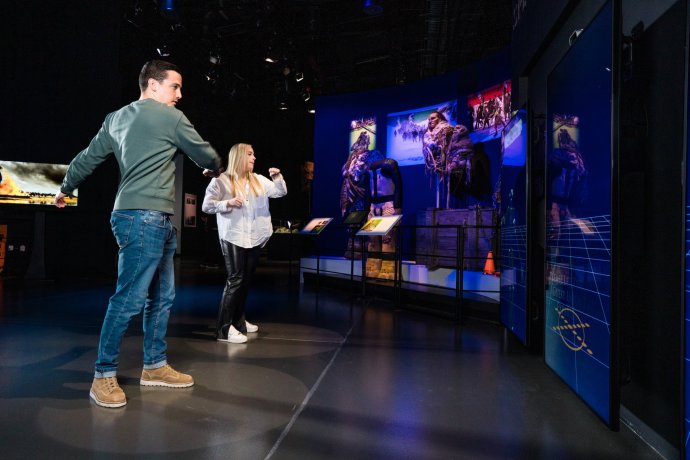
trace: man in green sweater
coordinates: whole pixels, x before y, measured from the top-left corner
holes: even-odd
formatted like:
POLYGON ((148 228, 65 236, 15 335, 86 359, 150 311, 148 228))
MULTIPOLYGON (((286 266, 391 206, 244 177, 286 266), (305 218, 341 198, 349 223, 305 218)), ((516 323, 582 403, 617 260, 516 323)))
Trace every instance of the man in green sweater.
POLYGON ((182 78, 179 68, 168 62, 155 60, 146 63, 139 74, 140 99, 107 116, 100 130, 87 147, 72 160, 54 203, 58 207, 65 207, 64 198, 69 195, 110 155, 114 155, 119 165, 121 177, 111 218, 112 230, 119 248, 117 289, 110 299, 101 332, 94 378, 89 395, 99 406, 115 408, 126 405, 126 398, 116 379, 121 341, 131 318, 143 310, 144 336, 143 352, 144 358, 140 384, 149 386, 188 387, 194 384, 192 376, 175 371, 167 362, 167 347, 165 338, 170 310, 175 296, 173 257, 176 249, 176 231, 170 219, 174 211, 175 154, 179 149, 192 159, 199 167, 219 172, 221 161, 215 150, 201 138, 184 114, 174 107, 181 97, 182 78))

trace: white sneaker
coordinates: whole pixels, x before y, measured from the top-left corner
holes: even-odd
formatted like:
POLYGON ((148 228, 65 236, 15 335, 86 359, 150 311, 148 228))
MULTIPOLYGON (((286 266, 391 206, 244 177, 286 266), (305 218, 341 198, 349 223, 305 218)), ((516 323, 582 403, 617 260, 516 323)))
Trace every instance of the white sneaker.
POLYGON ((248 321, 245 320, 245 321, 247 332, 251 333, 258 332, 259 328, 257 325, 253 324, 248 321))
POLYGON ((233 343, 243 343, 247 342, 247 337, 231 325, 229 328, 228 333, 227 339, 225 338, 219 338, 218 341, 228 342, 233 343))

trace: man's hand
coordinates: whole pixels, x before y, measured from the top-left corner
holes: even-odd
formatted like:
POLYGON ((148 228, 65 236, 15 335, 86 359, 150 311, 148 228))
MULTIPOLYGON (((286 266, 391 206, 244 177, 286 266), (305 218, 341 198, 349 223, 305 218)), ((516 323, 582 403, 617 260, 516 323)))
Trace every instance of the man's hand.
POLYGON ((63 208, 67 205, 66 204, 64 200, 68 195, 65 194, 60 191, 56 195, 54 199, 54 205, 59 208, 63 208))
POLYGON ((224 167, 219 169, 214 171, 215 170, 205 169, 203 170, 202 174, 207 177, 217 178, 224 171, 224 167))

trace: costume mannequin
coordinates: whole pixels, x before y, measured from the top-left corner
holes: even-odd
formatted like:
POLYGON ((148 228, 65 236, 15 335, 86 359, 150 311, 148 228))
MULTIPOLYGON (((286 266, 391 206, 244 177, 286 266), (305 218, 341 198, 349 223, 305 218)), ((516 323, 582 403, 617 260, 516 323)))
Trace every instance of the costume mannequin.
MULTIPOLYGON (((342 182, 340 194, 340 201, 341 215, 344 216, 354 211, 366 211, 369 207, 370 201, 370 187, 368 162, 370 139, 368 132, 362 132, 351 148, 351 152, 342 168, 342 182)), ((361 258, 361 248, 358 240, 354 240, 354 251, 352 238, 348 238, 348 247, 345 258, 361 258)))
POLYGON ((437 111, 429 113, 427 129, 423 137, 423 154, 427 173, 434 173, 436 177, 436 207, 440 208, 440 186, 444 181, 446 170, 446 155, 448 146, 453 132, 453 128, 442 113, 437 111))
POLYGON ((446 204, 446 208, 450 208, 450 198, 451 184, 454 184, 455 191, 464 191, 469 190, 472 179, 472 163, 474 156, 474 148, 473 143, 469 137, 469 130, 463 125, 454 126, 446 157, 445 173, 449 186, 447 189, 446 204))
MULTIPOLYGON (((402 180, 397 161, 392 159, 384 158, 380 153, 375 152, 379 155, 370 155, 369 174, 371 197, 369 217, 398 215, 402 213, 402 180)), ((388 279, 393 279, 395 275, 395 252, 396 246, 395 231, 391 232, 383 237, 377 236, 369 237, 369 255, 366 266, 367 276, 388 279)))

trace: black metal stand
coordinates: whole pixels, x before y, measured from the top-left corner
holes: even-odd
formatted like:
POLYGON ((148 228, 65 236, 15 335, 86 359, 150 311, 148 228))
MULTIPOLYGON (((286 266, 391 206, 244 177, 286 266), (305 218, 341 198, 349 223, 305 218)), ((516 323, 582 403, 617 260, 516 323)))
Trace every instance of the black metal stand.
POLYGON ((366 260, 368 256, 368 247, 365 246, 366 242, 365 236, 360 237, 361 247, 362 248, 361 253, 361 296, 364 298, 366 295, 366 260))
POLYGON ((463 296, 464 286, 464 249, 465 229, 465 225, 457 228, 456 243, 457 241, 456 250, 456 265, 455 269, 456 273, 456 280, 455 295, 456 299, 455 306, 455 318, 456 322, 460 322, 462 317, 462 312, 464 300, 464 294, 463 296))

